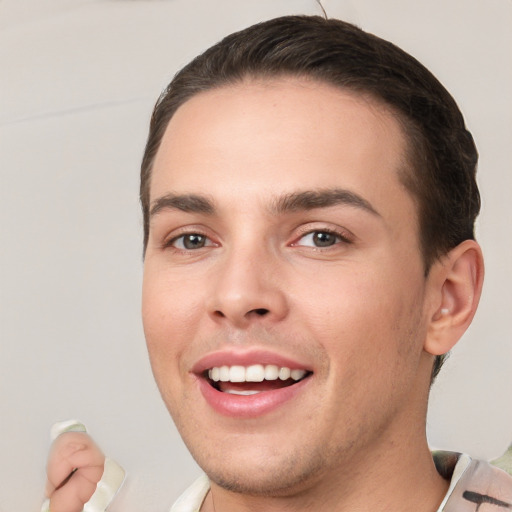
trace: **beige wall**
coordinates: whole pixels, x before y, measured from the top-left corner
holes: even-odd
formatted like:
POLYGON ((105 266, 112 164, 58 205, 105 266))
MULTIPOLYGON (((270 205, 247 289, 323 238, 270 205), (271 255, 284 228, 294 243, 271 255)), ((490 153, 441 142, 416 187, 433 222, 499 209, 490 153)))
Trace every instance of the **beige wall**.
MULTIPOLYGON (((130 474, 127 486, 113 512, 164 511, 198 471, 187 454, 159 398, 147 360, 139 315, 139 292, 141 277, 140 220, 137 197, 138 168, 152 103, 172 74, 195 54, 231 31, 279 14, 319 12, 313 0, 238 0, 1 0, 0 5, 0 202, 1 213, 0 306, 0 511, 7 512, 38 510, 42 489, 49 428, 54 421, 77 416, 84 421, 109 454, 123 464, 130 474)), ((512 204, 512 2, 508 0, 386 0, 324 0, 329 15, 354 22, 401 45, 429 66, 457 97, 481 152, 480 179, 484 204, 478 232, 487 258, 487 277, 482 305, 472 328, 455 351, 434 389, 429 419, 429 436, 433 446, 470 452, 478 457, 492 457, 503 451, 512 437, 512 347, 512 204)))

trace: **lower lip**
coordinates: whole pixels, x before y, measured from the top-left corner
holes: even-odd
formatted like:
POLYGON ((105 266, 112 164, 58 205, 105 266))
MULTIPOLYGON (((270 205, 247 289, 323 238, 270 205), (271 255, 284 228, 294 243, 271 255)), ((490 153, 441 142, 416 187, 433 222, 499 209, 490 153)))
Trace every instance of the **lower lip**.
POLYGON ((204 378, 198 377, 200 390, 207 403, 217 412, 225 416, 247 418, 252 418, 264 415, 273 411, 294 398, 303 390, 310 380, 309 376, 295 384, 282 388, 268 391, 264 391, 253 395, 238 395, 221 392, 216 389, 204 378))

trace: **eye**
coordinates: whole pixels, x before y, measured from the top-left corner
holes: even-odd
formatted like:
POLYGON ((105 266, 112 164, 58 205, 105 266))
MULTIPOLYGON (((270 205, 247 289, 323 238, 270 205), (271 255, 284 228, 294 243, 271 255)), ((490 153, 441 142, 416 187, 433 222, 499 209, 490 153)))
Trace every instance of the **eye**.
POLYGON ((168 245, 181 250, 194 250, 209 246, 214 246, 213 242, 206 236, 198 233, 187 233, 172 239, 168 245))
POLYGON ((345 237, 337 233, 331 231, 325 230, 317 230, 308 233, 301 237, 294 245, 298 245, 303 246, 319 248, 326 248, 337 244, 341 242, 349 243, 349 240, 345 237))

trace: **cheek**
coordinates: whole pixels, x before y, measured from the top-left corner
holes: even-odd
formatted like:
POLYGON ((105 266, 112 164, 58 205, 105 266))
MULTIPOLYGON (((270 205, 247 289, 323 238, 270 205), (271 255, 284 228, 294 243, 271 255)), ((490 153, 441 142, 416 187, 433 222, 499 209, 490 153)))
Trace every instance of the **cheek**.
POLYGON ((333 403, 337 404, 333 411, 334 416, 352 415, 356 419, 367 410, 370 415, 377 411, 385 412, 401 403, 406 403, 406 397, 414 385, 416 372, 422 354, 421 331, 421 316, 419 312, 421 297, 420 289, 413 282, 409 289, 396 285, 392 279, 382 277, 382 273, 371 274, 367 272, 364 276, 353 274, 342 279, 325 281, 322 294, 316 295, 323 298, 320 306, 324 313, 317 309, 315 317, 310 317, 315 338, 323 347, 329 358, 329 366, 326 376, 327 396, 335 396, 333 403))
POLYGON ((165 371, 169 368, 173 368, 173 374, 176 374, 176 367, 181 359, 180 355, 187 346, 196 329, 198 309, 193 287, 185 286, 165 277, 165 273, 146 270, 144 276, 142 299, 142 316, 144 331, 153 370, 157 379, 159 373, 165 371))
POLYGON ((317 340, 332 356, 332 363, 344 366, 352 365, 356 359, 364 367, 371 368, 384 359, 393 364, 399 354, 412 345, 410 341, 417 328, 418 318, 418 311, 421 307, 422 288, 417 277, 406 277, 399 272, 383 272, 382 266, 373 272, 371 268, 366 267, 363 271, 331 272, 324 274, 317 272, 314 279, 305 278, 293 297, 297 304, 298 316, 310 325, 306 326, 313 331, 317 340), (404 286, 403 279, 409 279, 408 285, 404 286))
POLYGON ((188 309, 183 298, 172 292, 168 282, 164 281, 159 275, 157 279, 152 279, 152 275, 145 271, 142 298, 142 317, 145 337, 150 361, 154 377, 167 408, 176 421, 182 403, 184 391, 183 381, 186 376, 186 370, 181 363, 183 359, 182 355, 189 343, 191 326, 190 322, 184 321, 183 316, 188 309))
POLYGON ((201 300, 201 283, 196 279, 191 278, 180 272, 177 276, 162 265, 150 264, 146 263, 144 274, 142 293, 142 307, 143 321, 146 329, 155 330, 166 329, 179 326, 183 322, 187 323, 192 319, 198 308, 198 304, 201 300))

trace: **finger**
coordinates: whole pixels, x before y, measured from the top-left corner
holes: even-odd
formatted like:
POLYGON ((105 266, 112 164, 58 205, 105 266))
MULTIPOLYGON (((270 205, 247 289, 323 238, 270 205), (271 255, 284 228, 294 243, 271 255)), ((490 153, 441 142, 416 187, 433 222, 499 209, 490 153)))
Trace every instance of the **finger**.
POLYGON ((90 500, 96 489, 97 484, 96 473, 91 479, 91 468, 83 468, 74 472, 64 486, 54 491, 50 497, 50 508, 51 512, 82 512, 85 504, 90 500))
POLYGON ((47 469, 47 484, 46 493, 48 497, 57 489, 67 484, 66 481, 75 469, 88 469, 83 475, 97 483, 101 477, 105 458, 101 451, 88 435, 84 433, 70 432, 60 435, 53 444, 49 455, 47 469))

